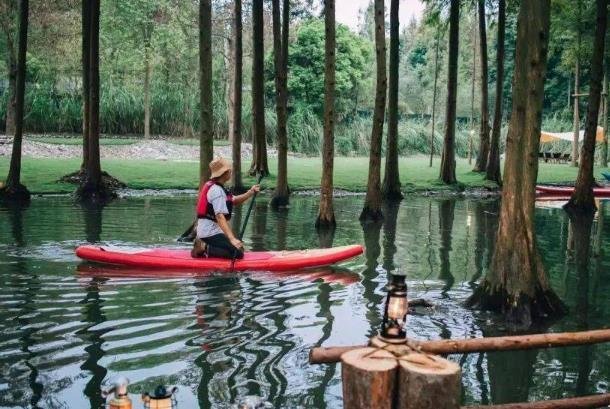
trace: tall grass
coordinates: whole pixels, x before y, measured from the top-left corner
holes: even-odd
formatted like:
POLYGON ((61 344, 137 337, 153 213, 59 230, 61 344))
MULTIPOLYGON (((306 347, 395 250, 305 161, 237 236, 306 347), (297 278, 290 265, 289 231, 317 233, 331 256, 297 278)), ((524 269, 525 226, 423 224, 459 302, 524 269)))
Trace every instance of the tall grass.
MULTIPOLYGON (((29 84, 26 88, 26 131, 36 133, 80 133, 82 125, 82 98, 79 92, 58 91, 52 84, 29 84)), ((188 138, 197 137, 200 119, 199 96, 196 88, 189 89, 182 86, 168 85, 158 82, 151 85, 151 133, 156 134, 188 138)), ((128 87, 121 83, 107 82, 101 90, 100 111, 101 133, 115 135, 142 135, 144 130, 144 109, 141 89, 128 87)), ((288 130, 288 147, 290 151, 308 155, 319 155, 322 147, 323 121, 320 115, 296 103, 289 107, 288 130)), ((337 120, 335 128, 335 154, 345 156, 368 155, 372 122, 372 117, 364 115, 349 115, 337 120)), ((428 118, 404 117, 398 123, 398 149, 400 155, 430 154, 431 123, 428 118)), ((214 95, 213 125, 216 139, 226 139, 228 131, 228 116, 223 90, 215 90, 214 95)), ((543 119, 543 129, 555 131, 570 131, 572 126, 568 113, 561 112, 543 119)), ((466 124, 458 122, 456 126, 456 156, 466 157, 469 149, 470 127, 466 124)), ((248 93, 244 93, 242 110, 242 137, 245 142, 252 141, 252 126, 251 103, 248 93)), ((276 116, 272 100, 265 111, 266 138, 270 146, 275 146, 277 127, 276 116)), ((435 155, 441 154, 445 124, 439 121, 436 125, 433 141, 435 155)), ((8 92, 4 89, 0 97, 0 131, 4 128, 8 92)), ((475 156, 478 143, 478 134, 476 129, 472 143, 475 156)), ((502 134, 502 142, 506 133, 505 127, 502 134)))

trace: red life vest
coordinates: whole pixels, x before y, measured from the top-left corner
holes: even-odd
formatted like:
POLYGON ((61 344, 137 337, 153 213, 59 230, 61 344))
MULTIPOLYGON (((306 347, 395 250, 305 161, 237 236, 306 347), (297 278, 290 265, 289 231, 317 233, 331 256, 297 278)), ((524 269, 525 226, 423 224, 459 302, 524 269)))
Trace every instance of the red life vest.
POLYGON ((208 202, 207 195, 209 190, 212 186, 217 185, 221 187, 225 193, 227 197, 226 201, 226 205, 229 213, 224 217, 228 220, 230 220, 233 206, 233 195, 226 190, 223 185, 212 179, 204 184, 200 192, 196 209, 198 219, 204 218, 216 222, 216 215, 212 204, 208 202))

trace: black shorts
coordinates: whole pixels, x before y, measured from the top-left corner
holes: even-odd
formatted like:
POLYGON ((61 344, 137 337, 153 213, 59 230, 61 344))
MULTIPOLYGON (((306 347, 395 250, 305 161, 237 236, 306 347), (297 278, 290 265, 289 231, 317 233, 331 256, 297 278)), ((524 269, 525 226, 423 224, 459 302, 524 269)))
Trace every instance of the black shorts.
POLYGON ((244 257, 244 253, 242 249, 239 249, 232 245, 227 236, 221 233, 221 234, 214 235, 209 237, 201 238, 207 245, 207 253, 208 257, 214 257, 231 259, 234 257, 237 259, 241 259, 244 257))

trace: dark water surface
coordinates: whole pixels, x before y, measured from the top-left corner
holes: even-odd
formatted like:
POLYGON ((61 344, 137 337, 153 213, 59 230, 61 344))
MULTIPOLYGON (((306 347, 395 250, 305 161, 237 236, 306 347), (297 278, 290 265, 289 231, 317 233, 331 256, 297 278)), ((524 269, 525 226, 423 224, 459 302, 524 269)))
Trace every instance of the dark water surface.
MULTIPOLYGON (((191 219, 194 197, 146 197, 121 199, 102 209, 85 209, 64 197, 36 198, 26 210, 0 208, 0 407, 85 408, 102 406, 100 386, 119 374, 129 377, 136 409, 141 407, 136 395, 159 384, 178 385, 178 408, 226 407, 247 395, 261 395, 275 407, 340 408, 342 404, 339 365, 309 366, 308 350, 315 345, 347 345, 364 343, 380 326, 388 270, 400 269, 407 272, 410 298, 428 298, 436 308, 418 310, 408 318, 409 335, 425 339, 474 337, 502 333, 502 327, 493 315, 466 310, 462 305, 485 270, 492 253, 498 203, 492 200, 443 200, 410 196, 397 207, 385 208, 386 223, 361 226, 358 219, 363 197, 347 197, 336 200, 338 228, 334 237, 319 237, 313 227, 318 198, 293 198, 291 209, 277 213, 269 208, 267 197, 258 201, 244 240, 249 249, 296 249, 364 242, 367 254, 336 267, 278 275, 266 272, 201 277, 168 275, 154 280, 137 274, 84 265, 72 254, 77 245, 87 242, 135 246, 177 246, 174 240, 191 219)), ((608 391, 610 346, 599 345, 557 349, 450 356, 463 367, 463 403, 495 403, 556 398, 608 391)), ((610 241, 610 221, 604 206, 590 229, 571 226, 563 210, 540 206, 536 218, 540 247, 555 290, 570 307, 570 315, 547 328, 551 332, 606 327, 610 317, 610 262, 605 250, 610 241)))

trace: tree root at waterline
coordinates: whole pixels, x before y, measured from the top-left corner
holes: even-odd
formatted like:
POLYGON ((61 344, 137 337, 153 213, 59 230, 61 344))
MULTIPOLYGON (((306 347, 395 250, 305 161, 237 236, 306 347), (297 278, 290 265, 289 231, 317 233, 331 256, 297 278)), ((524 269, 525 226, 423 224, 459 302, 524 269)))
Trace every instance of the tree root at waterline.
POLYGON ((0 202, 9 203, 27 203, 30 201, 31 195, 29 191, 25 186, 21 184, 11 185, 5 185, 0 182, 0 202))
POLYGON ((507 323, 515 330, 524 330, 530 328, 533 324, 537 324, 547 320, 560 317, 566 314, 568 311, 567 307, 551 289, 544 289, 539 285, 536 286, 533 297, 523 292, 513 295, 508 293, 506 289, 494 287, 485 279, 465 303, 467 307, 495 312, 502 314, 505 318, 507 323))

